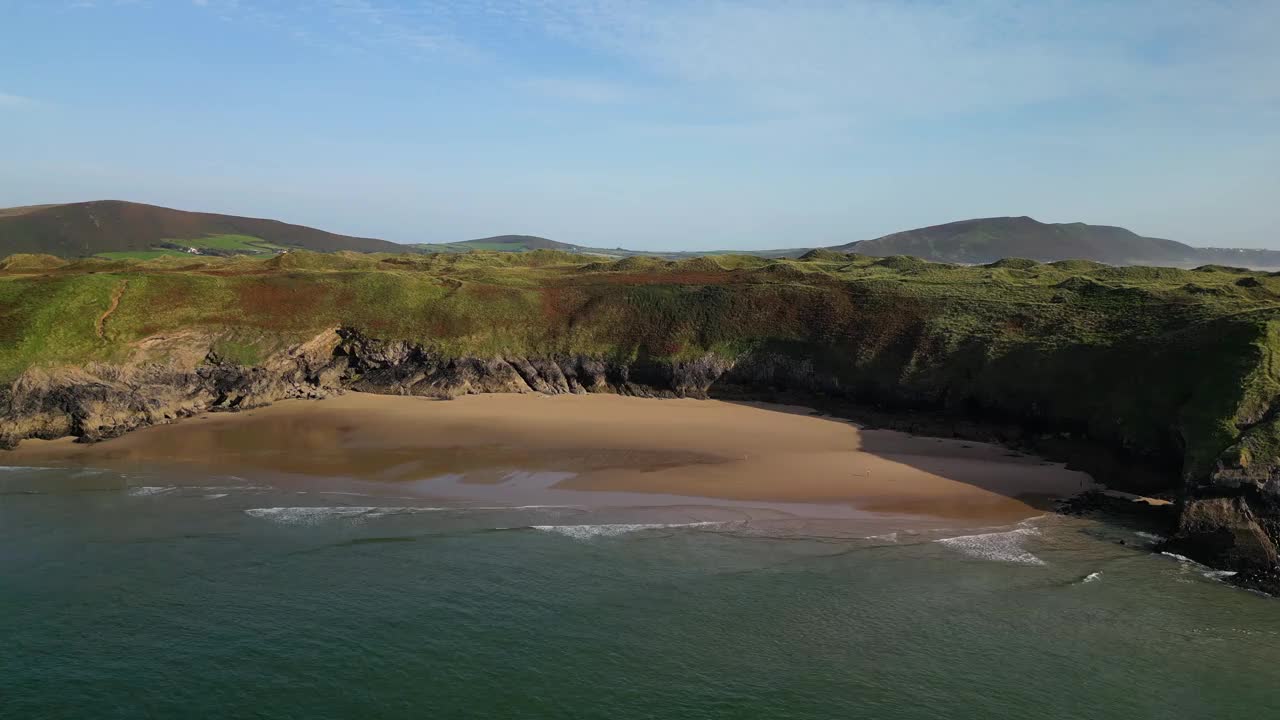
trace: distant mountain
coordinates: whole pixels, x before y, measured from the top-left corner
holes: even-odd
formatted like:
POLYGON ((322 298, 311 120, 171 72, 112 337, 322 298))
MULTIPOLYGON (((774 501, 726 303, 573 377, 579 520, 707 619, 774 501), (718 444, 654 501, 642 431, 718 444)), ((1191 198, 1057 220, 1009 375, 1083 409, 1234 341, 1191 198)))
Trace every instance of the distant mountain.
POLYGON ((1003 258, 1016 257, 1045 261, 1069 259, 1088 259, 1109 264, 1200 264, 1200 250, 1176 241, 1141 236, 1121 227, 1090 225, 1082 223, 1056 224, 1045 223, 1023 216, 972 219, 900 232, 875 239, 851 243, 832 249, 874 256, 909 255, 935 261, 974 264, 989 263, 1003 258))
POLYGON ((200 253, 205 254, 261 254, 296 248, 327 252, 346 250, 366 252, 405 252, 405 246, 382 240, 347 236, 278 221, 199 212, 190 212, 131 202, 107 200, 88 202, 0 209, 0 258, 15 253, 43 253, 67 257, 82 257, 102 254, 144 257, 168 254, 200 253))
POLYGON ((536 236, 526 235, 501 235, 486 238, 464 241, 460 244, 469 246, 476 249, 517 250, 534 250, 541 249, 571 251, 581 248, 577 246, 536 236))
MULTIPOLYGON (((647 251, 574 245, 534 235, 501 235, 457 242, 405 245, 377 239, 348 236, 274 220, 178 210, 124 201, 96 201, 0 209, 0 258, 17 253, 49 254, 64 257, 94 256, 147 258, 164 255, 272 254, 294 248, 321 251, 457 253, 479 250, 506 252, 554 250, 616 258, 642 256, 676 259, 723 254, 747 254, 771 258, 800 257, 811 248, 725 251, 647 251)), ((1190 267, 1209 264, 1271 269, 1280 267, 1280 251, 1220 248, 1197 248, 1171 240, 1141 236, 1125 228, 1078 223, 1050 224, 1026 216, 971 219, 900 232, 823 249, 876 256, 908 255, 939 262, 982 264, 1013 257, 1044 261, 1087 259, 1114 265, 1139 264, 1190 267)))
POLYGON ((443 252, 454 253, 478 250, 517 252, 536 250, 557 250, 574 253, 620 258, 636 256, 655 257, 673 260, 711 255, 732 254, 747 254, 765 257, 798 257, 807 249, 703 251, 661 251, 631 250, 619 247, 609 248, 576 245, 529 235, 501 235, 479 239, 447 243, 421 243, 408 246, 420 252, 443 252))
POLYGON ((515 252, 544 249, 572 252, 585 251, 589 249, 537 236, 527 235, 501 235, 491 237, 448 243, 420 243, 409 246, 418 251, 425 252, 467 252, 473 250, 487 250, 515 252))
POLYGON ((875 256, 908 255, 939 262, 982 264, 1013 257, 1044 261, 1086 259, 1113 265, 1132 265, 1136 264, 1187 267, 1214 264, 1260 268, 1280 268, 1280 251, 1268 250, 1218 248, 1199 248, 1171 240, 1142 236, 1124 228, 1080 223, 1050 224, 1023 216, 972 219, 895 233, 871 240, 857 241, 829 249, 875 256))

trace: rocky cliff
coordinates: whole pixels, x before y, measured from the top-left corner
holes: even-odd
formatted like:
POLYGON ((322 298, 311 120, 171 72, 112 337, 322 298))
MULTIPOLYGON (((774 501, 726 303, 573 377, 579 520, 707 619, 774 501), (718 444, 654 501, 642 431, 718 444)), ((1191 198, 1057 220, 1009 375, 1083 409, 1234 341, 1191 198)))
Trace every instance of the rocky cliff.
MULTIPOLYGON (((251 367, 227 361, 207 346, 197 363, 90 364, 83 368, 31 369, 0 393, 0 448, 14 447, 21 439, 73 436, 84 443, 108 439, 145 426, 170 422, 202 412, 244 410, 291 398, 319 398, 346 391, 423 396, 444 399, 474 393, 612 393, 648 397, 727 397, 808 402, 866 418, 855 389, 810 359, 775 351, 759 351, 732 358, 709 354, 685 361, 628 363, 582 356, 447 357, 410 341, 370 338, 355 328, 338 328, 286 349, 251 367)), ((1277 591, 1276 546, 1280 532, 1280 470, 1272 458, 1258 462, 1257 434, 1250 434, 1227 450, 1207 478, 1187 478, 1172 548, 1217 565, 1242 571, 1242 582, 1277 591)), ((1061 433, 1045 434, 1037 427, 942 412, 919 413, 908 405, 879 405, 874 419, 897 427, 1001 441, 1076 462, 1117 487, 1150 491, 1153 477, 1173 484, 1172 477, 1141 463, 1123 463, 1123 450, 1081 437, 1082 444, 1063 446, 1061 433), (1101 451, 1111 463, 1088 465, 1101 451)), ((1265 431, 1275 433, 1269 418, 1265 431)))
POLYGON ((942 266, 907 258, 874 259, 831 254, 800 261, 724 258, 669 263, 637 258, 609 263, 550 252, 518 256, 335 257, 294 254, 267 261, 213 259, 192 264, 5 262, 0 268, 0 443, 72 435, 89 442, 207 410, 233 410, 347 390, 442 397, 489 392, 604 392, 663 397, 731 397, 798 401, 908 429, 995 439, 1073 462, 1116 488, 1177 496, 1181 507, 1170 548, 1217 566, 1242 570, 1241 581, 1272 587, 1280 518, 1280 279, 1225 267, 1188 271, 1007 260, 977 269, 942 266))

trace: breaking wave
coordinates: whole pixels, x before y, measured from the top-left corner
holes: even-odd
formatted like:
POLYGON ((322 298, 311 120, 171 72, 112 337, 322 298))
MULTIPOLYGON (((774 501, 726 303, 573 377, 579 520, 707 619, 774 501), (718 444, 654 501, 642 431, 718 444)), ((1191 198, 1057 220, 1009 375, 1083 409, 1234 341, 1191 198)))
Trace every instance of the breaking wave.
POLYGON ((642 523, 583 525, 545 525, 531 526, 533 530, 555 533, 579 540, 587 540, 600 537, 612 537, 642 531, 667 529, 718 526, 722 522, 707 522, 677 523, 642 523))
POLYGON ((1216 570, 1185 556, 1179 554, 1168 552, 1162 552, 1160 554, 1171 558, 1179 562, 1182 566, 1196 570, 1205 578, 1215 580, 1222 580, 1236 575, 1237 571, 1223 570, 1216 570))
POLYGON ((421 513, 447 511, 451 508, 427 507, 373 507, 291 507, 253 508, 244 510, 246 515, 283 524, 300 525, 314 525, 333 520, 341 520, 357 522, 394 515, 405 515, 421 513))
POLYGON ((163 494, 171 492, 177 489, 175 486, 140 486, 127 489, 127 494, 131 496, 150 496, 163 494))
POLYGON ((355 522, 397 515, 410 515, 422 513, 453 513, 519 511, 555 509, 581 509, 582 506, 566 505, 525 505, 521 506, 482 506, 440 507, 404 506, 332 506, 255 508, 244 510, 246 514, 256 518, 265 519, 284 524, 313 525, 332 520, 343 520, 355 522))
POLYGON ((1102 574, 1101 572, 1092 572, 1086 576, 1080 581, 1083 583, 1088 583, 1096 581, 1100 579, 1102 574))
POLYGON ((1027 537, 1038 536, 1041 532, 1033 527, 1021 527, 1011 531, 996 533, 988 533, 940 539, 936 541, 972 557, 988 560, 1029 565, 1045 565, 1045 562, 1025 549, 1022 544, 1027 537))

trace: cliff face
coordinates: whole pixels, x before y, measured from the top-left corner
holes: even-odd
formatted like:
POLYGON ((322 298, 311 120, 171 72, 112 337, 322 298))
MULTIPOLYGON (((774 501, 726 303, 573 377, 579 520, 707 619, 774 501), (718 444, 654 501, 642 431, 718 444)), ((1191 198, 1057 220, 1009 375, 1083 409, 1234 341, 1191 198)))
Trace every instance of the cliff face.
POLYGON ((1183 491, 1183 500, 1176 534, 1170 546, 1214 565, 1244 571, 1240 581, 1274 593, 1280 591, 1277 548, 1280 543, 1280 462, 1275 448, 1280 447, 1280 429, 1275 418, 1269 417, 1259 423, 1246 429, 1239 441, 1224 451, 1207 476, 1187 475, 1183 491))
POLYGON ((84 442, 94 442, 115 437, 141 427, 168 422, 209 410, 239 410, 262 406, 286 398, 322 398, 340 387, 341 371, 332 358, 338 336, 327 333, 272 357, 261 366, 247 367, 223 361, 205 342, 200 354, 200 338, 190 337, 181 340, 197 344, 196 353, 186 353, 188 358, 117 365, 93 362, 82 368, 30 369, 0 393, 0 448, 11 448, 24 438, 54 439, 71 435, 84 442))
POLYGON ((31 369, 0 393, 0 448, 13 448, 24 438, 51 439, 72 436, 85 443, 108 439, 142 427, 170 422, 205 411, 238 411, 262 406, 286 398, 320 398, 347 390, 372 393, 423 396, 444 399, 479 393, 611 393, 647 397, 707 397, 710 386, 733 368, 733 361, 711 355, 687 362, 631 364, 580 356, 540 357, 447 357, 406 341, 368 338, 355 329, 343 328, 326 332, 268 358, 262 365, 246 366, 226 361, 210 348, 194 364, 175 361, 129 365, 90 364, 84 368, 31 369))
POLYGON ((236 410, 287 398, 318 397, 346 390, 444 397, 483 392, 604 392, 663 397, 726 397, 797 400, 843 412, 869 408, 882 418, 909 418, 900 428, 978 434, 1070 460, 1121 490, 1177 493, 1183 502, 1171 544, 1176 551, 1266 582, 1276 564, 1280 514, 1280 278, 1221 267, 1192 271, 1007 260, 979 268, 941 266, 901 257, 878 259, 823 254, 800 262, 718 257, 671 263, 638 257, 612 263, 538 252, 524 254, 345 258, 294 253, 267 261, 213 260, 190 264, 0 263, 0 447, 26 438, 71 435, 90 442, 209 409, 236 410))
MULTIPOLYGON (((408 341, 371 338, 354 328, 338 328, 286 349, 251 367, 226 361, 208 347, 195 363, 96 364, 53 371, 31 369, 0 393, 0 448, 15 446, 22 439, 73 436, 86 443, 107 439, 146 426, 170 422, 204 411, 238 411, 289 398, 319 398, 345 391, 450 398, 466 394, 503 392, 576 393, 613 393, 649 397, 704 397, 719 395, 765 399, 787 398, 825 402, 866 400, 876 394, 822 362, 790 348, 762 348, 733 358, 709 354, 691 360, 622 362, 584 356, 536 356, 450 357, 408 341)), ((1206 478, 1186 477, 1182 508, 1172 547, 1215 565, 1244 571, 1241 579, 1274 591, 1280 523, 1280 464, 1257 445, 1265 438, 1277 438, 1275 418, 1268 418, 1226 451, 1206 478)), ((1024 417, 1011 433, 995 434, 1000 439, 1035 447, 1040 440, 1061 437, 1037 432, 1050 428, 1043 417, 1024 417)), ((955 426, 933 423, 925 427, 959 432, 970 416, 945 410, 931 417, 956 421, 955 426)), ((941 406, 902 401, 910 392, 883 407, 904 409, 941 406)), ((1094 447, 1122 454, 1123 449, 1085 438, 1094 447)), ((1107 481, 1124 488, 1127 476, 1113 474, 1107 481)), ((1156 473, 1173 485, 1175 476, 1156 473)))
MULTIPOLYGON (((0 447, 14 447, 20 439, 74 436, 85 442, 107 439, 141 427, 168 422, 208 410, 243 410, 288 398, 320 398, 344 390, 448 398, 471 393, 513 392, 566 393, 613 393, 652 397, 705 397, 716 394, 772 399, 777 395, 825 400, 876 401, 882 407, 946 409, 946 398, 929 397, 922 386, 904 386, 897 397, 870 378, 843 377, 831 359, 790 348, 763 348, 731 358, 713 354, 682 361, 618 361, 585 356, 536 356, 450 357, 408 341, 371 338, 354 328, 340 328, 278 352, 254 367, 229 362, 208 348, 196 363, 91 364, 83 368, 28 371, 0 394, 0 447)), ((1280 469, 1274 457, 1257 448, 1261 437, 1275 437, 1276 420, 1270 417, 1223 454, 1207 477, 1188 476, 1174 547, 1218 566, 1246 570, 1250 577, 1265 576, 1277 564, 1276 544, 1280 534, 1280 469)), ((1018 435, 1001 439, 1033 444, 1043 437, 1037 430, 1062 429, 1041 415, 1022 416, 1018 435)), ((958 420, 984 412, 971 398, 963 398, 949 417, 958 420)), ((987 409, 988 418, 1010 420, 1009 414, 987 409)), ((1125 477, 1110 477, 1109 481, 1124 487, 1125 477)), ((1176 476, 1164 474, 1171 486, 1176 476)), ((1122 454, 1123 447, 1106 448, 1122 454)), ((1107 445, 1094 437, 1093 445, 1107 445)))

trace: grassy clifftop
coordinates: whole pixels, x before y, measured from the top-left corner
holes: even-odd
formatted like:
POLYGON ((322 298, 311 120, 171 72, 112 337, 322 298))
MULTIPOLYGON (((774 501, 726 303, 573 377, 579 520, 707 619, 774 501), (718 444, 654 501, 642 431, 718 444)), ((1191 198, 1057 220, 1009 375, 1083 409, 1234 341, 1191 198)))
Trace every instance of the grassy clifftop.
MULTIPOLYGON (((271 258, 176 258, 62 261, 46 256, 15 256, 0 262, 0 382, 10 383, 28 368, 159 360, 147 339, 189 335, 224 358, 248 365, 333 327, 352 327, 371 337, 410 341, 450 357, 581 355, 624 362, 677 363, 711 355, 732 359, 768 355, 792 362, 791 373, 768 381, 781 386, 798 383, 795 366, 825 381, 813 384, 859 400, 1010 420, 1093 439, 1200 479, 1209 476, 1222 453, 1255 426, 1271 427, 1273 401, 1280 395, 1280 277, 1228 268, 1116 268, 1078 260, 1046 264, 1014 259, 971 268, 936 264, 905 257, 875 258, 824 252, 796 261, 724 256, 675 261, 636 257, 613 262, 549 250, 519 254, 379 255, 292 253, 271 258)), ((1242 446, 1255 455, 1268 443, 1256 437, 1242 446)))

